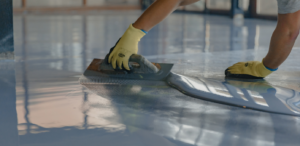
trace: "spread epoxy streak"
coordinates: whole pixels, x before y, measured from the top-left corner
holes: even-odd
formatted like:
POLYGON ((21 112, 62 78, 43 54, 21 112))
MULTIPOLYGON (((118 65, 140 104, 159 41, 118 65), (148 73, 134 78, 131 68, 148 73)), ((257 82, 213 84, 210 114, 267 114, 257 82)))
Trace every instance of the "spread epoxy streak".
MULTIPOLYGON (((94 59, 83 75, 79 80, 81 84, 102 84, 104 90, 113 87, 109 85, 125 86, 120 89, 130 89, 136 85, 142 88, 142 86, 150 86, 152 90, 161 85, 167 86, 166 82, 171 86, 187 95, 198 98, 235 106, 269 112, 290 115, 300 116, 300 99, 299 92, 290 89, 279 87, 274 87, 265 81, 263 80, 245 80, 243 81, 239 80, 227 79, 224 81, 219 81, 211 79, 201 78, 194 78, 185 76, 170 72, 173 65, 171 64, 157 64, 157 67, 142 56, 140 55, 130 58, 140 58, 138 59, 132 59, 139 65, 131 72, 125 72, 121 70, 114 70, 111 65, 106 62, 108 54, 104 60, 94 59)), ((126 90, 122 92, 131 93, 126 90)), ((118 89, 114 91, 121 91, 118 89)), ((93 88, 92 86, 87 88, 93 88)))
MULTIPOLYGON (((300 116, 300 93, 294 90, 276 86, 272 86, 263 80, 252 80, 244 81, 228 79, 221 81, 210 79, 189 77, 171 72, 166 80, 169 85, 189 96, 197 98, 239 107, 274 113, 298 116, 300 116)), ((167 84, 163 81, 137 80, 124 79, 100 77, 88 77, 82 76, 79 80, 80 82, 91 90, 104 97, 109 90, 110 96, 117 94, 128 95, 135 95, 137 90, 150 90, 157 91, 160 87, 160 92, 164 92, 161 89, 167 89, 167 84)), ((171 91, 167 91, 169 95, 171 91)))
POLYGON ((210 79, 200 78, 196 78, 188 77, 174 73, 171 73, 167 80, 169 85, 179 90, 183 93, 190 96, 198 98, 212 101, 247 108, 263 111, 282 114, 292 115, 296 116, 300 116, 300 99, 299 92, 294 90, 280 87, 274 87, 270 85, 265 81, 256 81, 252 82, 246 81, 238 81, 234 80, 218 81, 210 79))

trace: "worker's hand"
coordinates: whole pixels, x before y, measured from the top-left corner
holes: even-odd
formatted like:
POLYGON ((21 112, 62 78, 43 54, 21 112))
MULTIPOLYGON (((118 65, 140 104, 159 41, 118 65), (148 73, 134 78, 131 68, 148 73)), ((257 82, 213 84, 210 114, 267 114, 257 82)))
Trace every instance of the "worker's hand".
POLYGON ((122 37, 113 49, 109 57, 108 62, 111 63, 113 68, 116 69, 116 63, 120 69, 122 69, 122 65, 126 70, 130 70, 128 63, 129 63, 129 59, 132 54, 137 54, 138 50, 138 43, 140 40, 145 34, 144 32, 139 29, 134 28, 131 24, 122 37))
POLYGON ((247 79, 261 79, 267 76, 273 72, 271 71, 264 66, 262 62, 256 61, 249 61, 247 62, 241 62, 237 63, 230 67, 226 69, 225 73, 226 77, 242 78, 247 79))

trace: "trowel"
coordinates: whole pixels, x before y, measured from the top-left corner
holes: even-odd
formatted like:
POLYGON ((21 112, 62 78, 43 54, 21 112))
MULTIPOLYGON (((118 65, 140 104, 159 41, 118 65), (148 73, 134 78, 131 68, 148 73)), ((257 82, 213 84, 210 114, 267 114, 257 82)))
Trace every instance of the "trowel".
POLYGON ((118 69, 113 69, 112 65, 108 63, 108 59, 109 55, 110 54, 106 55, 105 59, 94 59, 85 71, 83 75, 87 77, 91 76, 95 77, 108 78, 127 79, 136 80, 147 80, 160 81, 165 80, 165 78, 169 75, 171 70, 173 66, 173 64, 161 63, 153 63, 147 60, 146 58, 141 55, 135 54, 132 55, 129 60, 129 64, 130 70, 121 69, 117 68, 118 69))

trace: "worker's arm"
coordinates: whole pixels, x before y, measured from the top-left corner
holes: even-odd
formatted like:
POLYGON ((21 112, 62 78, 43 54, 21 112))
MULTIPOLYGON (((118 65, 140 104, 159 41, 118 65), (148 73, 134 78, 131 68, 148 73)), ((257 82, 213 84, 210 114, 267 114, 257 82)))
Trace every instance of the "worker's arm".
POLYGON ((138 51, 138 43, 143 36, 152 28, 164 19, 176 9, 180 6, 190 4, 198 1, 200 0, 156 0, 137 20, 134 24, 130 26, 121 38, 114 48, 109 57, 109 63, 111 63, 114 69, 117 66, 122 69, 123 67, 128 70, 130 70, 128 64, 129 59, 132 54, 136 54, 138 51))
POLYGON ((278 21, 277 26, 272 36, 268 53, 262 62, 256 61, 242 62, 235 64, 227 69, 226 76, 239 76, 248 75, 251 79, 251 76, 255 77, 259 77, 263 78, 270 74, 274 71, 276 71, 279 66, 286 60, 290 53, 298 36, 300 27, 300 11, 297 11, 293 13, 283 14, 278 14, 278 21))
POLYGON ((267 55, 264 60, 264 65, 270 68, 275 69, 279 67, 286 59, 289 55, 291 51, 298 36, 300 27, 300 11, 296 11, 298 12, 287 14, 279 14, 278 17, 278 23, 276 28, 272 36, 269 51, 267 55))
POLYGON ((200 0, 157 0, 141 15, 134 24, 133 26, 136 28, 146 30, 144 31, 148 31, 156 25, 163 20, 171 13, 179 7, 177 6, 182 6, 191 4, 196 2, 200 0))

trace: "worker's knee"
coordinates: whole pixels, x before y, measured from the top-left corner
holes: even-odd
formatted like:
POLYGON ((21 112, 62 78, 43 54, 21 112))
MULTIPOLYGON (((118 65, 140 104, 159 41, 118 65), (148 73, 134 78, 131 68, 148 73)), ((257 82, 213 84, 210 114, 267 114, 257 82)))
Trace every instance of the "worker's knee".
POLYGON ((180 6, 184 6, 187 5, 192 4, 199 1, 200 0, 181 0, 180 5, 180 6))

